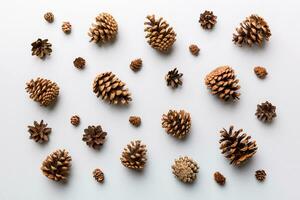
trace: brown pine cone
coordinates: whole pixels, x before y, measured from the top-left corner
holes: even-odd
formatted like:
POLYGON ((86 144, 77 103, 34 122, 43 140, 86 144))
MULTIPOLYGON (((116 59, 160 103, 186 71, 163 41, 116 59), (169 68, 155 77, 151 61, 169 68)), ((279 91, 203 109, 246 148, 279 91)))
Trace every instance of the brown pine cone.
POLYGON ((54 20, 54 16, 52 12, 48 12, 44 14, 44 18, 47 22, 52 23, 54 20))
POLYGON ((189 113, 183 110, 178 111, 180 112, 173 110, 169 110, 167 114, 163 114, 162 119, 162 127, 164 128, 166 132, 176 138, 181 139, 185 138, 189 133, 190 132, 191 124, 191 118, 189 113))
POLYGON ((225 177, 219 172, 215 172, 214 174, 214 178, 216 182, 220 185, 224 185, 226 181, 226 177, 225 177))
POLYGON ((171 48, 176 40, 176 34, 173 29, 173 28, 169 26, 169 25, 162 17, 158 19, 155 18, 155 15, 149 15, 146 17, 148 21, 144 22, 145 28, 144 30, 146 34, 145 38, 146 38, 149 45, 153 48, 161 52, 168 52, 171 48))
POLYGON ((52 51, 52 44, 48 42, 48 39, 42 39, 38 38, 35 42, 31 43, 32 49, 31 48, 32 54, 32 56, 35 55, 42 59, 43 59, 47 56, 51 56, 50 55, 52 51))
POLYGON ((138 59, 133 60, 130 65, 130 67, 132 71, 136 72, 140 70, 142 66, 142 61, 139 57, 138 59))
POLYGON ((266 68, 259 66, 258 66, 254 68, 254 72, 257 76, 258 77, 262 79, 264 79, 267 75, 268 74, 266 68))
POLYGON ((132 125, 136 127, 140 126, 141 122, 141 118, 137 116, 130 116, 129 121, 132 125))
POLYGON ((72 159, 68 152, 65 150, 57 150, 49 155, 43 162, 41 168, 42 171, 45 176, 50 179, 56 181, 66 181, 68 177, 71 166, 71 161, 72 159))
POLYGON ((220 131, 221 137, 220 142, 219 140, 221 152, 224 156, 230 160, 230 164, 235 164, 233 165, 239 166, 249 159, 249 158, 253 157, 257 150, 257 148, 256 141, 250 141, 251 137, 246 134, 247 133, 242 133, 244 129, 240 129, 237 131, 233 131, 233 126, 230 126, 229 130, 224 129, 220 131))
POLYGON ((63 22, 62 27, 62 31, 67 34, 71 33, 72 28, 72 24, 71 26, 70 22, 63 22))
POLYGON ((140 140, 135 140, 137 141, 131 141, 124 149, 122 153, 122 157, 120 159, 122 164, 126 167, 130 169, 135 169, 139 170, 144 168, 145 165, 147 160, 146 153, 147 152, 146 145, 143 145, 140 140))
POLYGON ((190 183, 194 182, 197 177, 197 175, 199 168, 196 162, 192 159, 186 156, 184 157, 179 157, 179 158, 175 160, 174 164, 172 165, 173 173, 177 179, 178 178, 181 181, 185 183, 190 183))
POLYGON ((167 86, 171 86, 173 89, 177 87, 182 85, 182 78, 183 74, 178 72, 177 68, 174 68, 174 69, 170 71, 165 75, 165 79, 167 83, 167 86))
POLYGON ((30 139, 32 139, 36 142, 40 143, 44 143, 49 141, 49 134, 50 134, 52 129, 47 127, 48 124, 45 124, 42 119, 39 124, 37 121, 34 121, 34 125, 32 126, 28 126, 28 131, 30 134, 30 139))
POLYGON ((192 55, 197 56, 198 56, 198 55, 200 51, 199 47, 197 45, 193 44, 189 46, 189 49, 192 55))
POLYGON ((86 63, 85 59, 84 59, 81 57, 77 57, 73 62, 74 66, 79 69, 83 69, 84 68, 86 63))
POLYGON ((107 101, 111 104, 118 104, 127 105, 132 100, 131 95, 128 90, 129 89, 125 88, 125 83, 118 79, 116 75, 111 72, 106 72, 98 75, 94 80, 93 87, 93 91, 96 95, 98 97, 102 96, 100 97, 104 100, 107 101))
POLYGON ((266 173, 264 170, 258 170, 255 172, 255 176, 257 180, 261 182, 265 180, 267 174, 266 173))
POLYGON ((258 103, 257 108, 257 109, 255 114, 259 120, 263 121, 264 122, 272 122, 275 117, 277 116, 276 111, 276 106, 274 106, 269 102, 267 101, 259 105, 258 103))
POLYGON ((93 172, 93 176, 97 182, 102 183, 104 182, 104 173, 98 168, 96 168, 93 172))
POLYGON ((239 80, 237 79, 234 71, 231 67, 227 66, 222 66, 217 68, 208 74, 205 79, 205 83, 210 90, 213 95, 216 95, 221 99, 226 101, 239 99, 240 94, 236 91, 241 88, 238 84, 239 80))
POLYGON ((77 115, 75 115, 71 117, 70 120, 71 124, 75 126, 78 126, 80 123, 80 117, 77 115))
POLYGON ((100 13, 95 19, 95 23, 93 23, 89 30, 89 31, 88 35, 91 37, 90 42, 92 42, 92 41, 99 44, 105 43, 111 41, 115 39, 118 32, 118 25, 116 21, 113 16, 107 13, 100 13))
POLYGON ((84 132, 82 140, 90 147, 95 149, 99 150, 101 146, 105 143, 105 138, 107 134, 108 133, 103 131, 101 126, 99 125, 97 126, 88 126, 88 128, 84 129, 84 132))
POLYGON ((200 14, 200 17, 199 22, 201 25, 203 29, 212 29, 215 25, 217 22, 216 20, 217 18, 218 17, 213 14, 213 11, 207 11, 206 9, 206 11, 200 14))
POLYGON ((41 78, 40 77, 35 80, 33 80, 33 79, 26 83, 26 92, 30 94, 30 98, 37 102, 38 102, 43 106, 49 106, 49 105, 54 103, 56 100, 59 94, 59 88, 57 84, 47 79, 41 78))
POLYGON ((232 40, 236 45, 240 46, 247 45, 251 47, 254 43, 255 44, 261 47, 262 46, 264 41, 268 41, 271 36, 271 31, 266 21, 261 17, 257 15, 252 15, 248 17, 241 23, 240 22, 240 27, 236 28, 236 33, 233 34, 233 40, 232 40))

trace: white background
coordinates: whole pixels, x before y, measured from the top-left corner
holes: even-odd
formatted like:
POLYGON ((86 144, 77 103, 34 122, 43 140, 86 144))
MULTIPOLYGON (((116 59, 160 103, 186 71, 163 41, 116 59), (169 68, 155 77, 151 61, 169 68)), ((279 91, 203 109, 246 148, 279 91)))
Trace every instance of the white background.
POLYGON ((1 128, 0 150, 1 154, 0 181, 0 200, 38 199, 49 200, 58 199, 71 200, 92 199, 175 199, 274 199, 300 199, 298 188, 300 158, 299 153, 299 67, 299 35, 300 27, 298 18, 299 2, 294 0, 248 0, 240 1, 230 0, 174 1, 154 0, 150 1, 142 0, 111 0, 65 1, 11 0, 2 2, 0 15, 1 33, 0 41, 1 128), (237 128, 242 128, 256 140, 259 148, 255 158, 241 168, 233 167, 220 153, 218 131, 224 127, 228 128, 232 123, 237 128), (230 65, 235 69, 241 85, 241 100, 234 104, 224 104, 208 92, 203 81, 206 74, 220 65, 230 65), (262 49, 239 48, 231 42, 232 34, 239 23, 252 13, 256 13, 264 17, 269 24, 272 32, 270 42, 262 49), (97 73, 112 71, 127 84, 132 94, 133 100, 130 106, 125 108, 114 107, 96 98, 92 91, 92 82, 97 73), (146 15, 152 13, 165 18, 176 31, 178 37, 171 55, 161 55, 151 48, 144 39, 143 25, 146 15), (73 158, 71 175, 68 183, 64 185, 53 182, 44 177, 39 169, 42 161, 50 153, 59 148, 66 148, 73 158), (60 87, 60 95, 56 106, 50 109, 41 107, 30 99, 24 89, 26 81, 39 76, 50 79, 58 83, 60 87), (111 13, 119 23, 119 34, 115 43, 102 47, 89 42, 87 31, 97 14, 104 11, 111 13), (192 131, 186 141, 178 141, 165 133, 160 124, 161 115, 171 109, 184 109, 192 114, 192 131), (148 163, 143 173, 137 173, 122 166, 119 160, 123 147, 132 139, 141 139, 148 147, 148 163), (201 165, 197 181, 192 185, 183 184, 173 177, 170 166, 179 155, 189 155, 201 165), (89 148, 82 140, 83 129, 90 125, 99 125, 108 132, 107 142, 99 152, 89 148), (27 126, 40 119, 45 120, 53 130, 48 145, 39 145, 29 138, 27 126), (267 100, 277 106, 277 119, 270 125, 266 125, 257 120, 254 115, 257 104, 267 100), (53 45, 53 54, 44 61, 31 56, 31 43, 38 38, 48 38, 53 45), (166 86, 164 75, 175 66, 184 74, 182 89, 172 90, 166 86), (198 23, 199 14, 206 9, 213 10, 218 17, 218 22, 213 31, 204 31, 198 23), (266 66, 270 75, 264 80, 260 80, 252 73, 255 65, 266 66), (100 167, 104 171, 106 179, 103 185, 97 184, 91 174, 95 167, 100 167), (226 187, 220 187, 214 182, 212 175, 217 169, 227 177, 226 187), (144 60, 141 72, 133 73, 128 66, 131 60, 140 57, 144 60), (72 61, 80 55, 87 60, 86 70, 80 71, 73 67, 72 61), (267 180, 263 183, 259 183, 255 180, 254 173, 256 169, 265 169, 268 175, 267 180), (142 126, 134 129, 128 122, 129 115, 140 115, 142 119, 142 126), (193 42, 201 47, 201 54, 196 58, 189 53, 188 47, 193 42), (70 21, 73 29, 71 35, 65 35, 61 30, 62 21, 70 21), (76 128, 70 124, 69 119, 72 114, 79 114, 83 122, 76 128), (55 22, 51 25, 44 21, 43 14, 51 10, 55 16, 55 22))

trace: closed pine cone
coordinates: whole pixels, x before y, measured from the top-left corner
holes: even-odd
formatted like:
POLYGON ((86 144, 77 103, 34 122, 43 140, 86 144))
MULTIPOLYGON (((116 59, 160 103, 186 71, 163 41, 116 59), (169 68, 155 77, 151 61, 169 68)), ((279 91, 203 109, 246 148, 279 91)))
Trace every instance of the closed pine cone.
POLYGON ((233 34, 233 39, 232 41, 239 46, 247 45, 251 47, 254 43, 255 44, 261 47, 264 41, 268 41, 271 36, 271 31, 266 21, 261 17, 257 15, 252 15, 248 17, 241 23, 240 22, 240 27, 236 28, 236 33, 233 34))
POLYGON ((77 115, 75 115, 71 117, 70 120, 71 124, 75 126, 78 126, 80 123, 80 117, 77 115))
POLYGON ((217 20, 217 16, 214 15, 212 11, 207 11, 206 9, 206 11, 200 14, 200 17, 199 22, 203 28, 204 29, 212 29, 215 25, 217 23, 216 18, 217 20))
POLYGON ((269 102, 267 101, 259 105, 257 105, 257 109, 255 114, 259 120, 263 121, 264 122, 272 122, 275 117, 277 116, 276 111, 276 106, 274 106, 269 102))
POLYGON ((44 160, 42 164, 41 169, 44 175, 48 178, 55 181, 66 181, 68 177, 71 166, 71 161, 72 159, 68 152, 65 150, 56 150, 56 151, 52 153, 44 160))
POLYGON ((167 86, 171 86, 173 88, 177 88, 177 87, 182 85, 182 78, 183 74, 178 72, 178 70, 179 69, 175 68, 174 69, 170 71, 166 74, 165 79, 167 83, 167 86))
POLYGON ((135 72, 140 70, 142 66, 142 61, 139 57, 138 59, 133 60, 130 65, 131 70, 133 70, 135 72))
POLYGON ((93 23, 89 30, 89 31, 88 35, 91 37, 90 42, 92 42, 92 41, 99 44, 105 43, 111 41, 115 39, 118 31, 118 25, 116 21, 113 16, 108 13, 100 13, 95 19, 95 23, 93 23))
POLYGON ((135 140, 137 141, 131 141, 123 151, 122 153, 122 157, 120 159, 122 164, 126 167, 130 169, 135 169, 139 170, 144 168, 145 165, 147 160, 146 153, 147 152, 146 145, 143 145, 140 140, 135 140))
POLYGON ((86 63, 85 59, 84 59, 81 57, 77 57, 73 62, 74 66, 79 69, 83 69, 84 68, 86 63))
POLYGON ((35 79, 37 80, 33 80, 33 79, 26 83, 26 92, 30 94, 30 98, 37 102, 38 102, 43 106, 48 106, 56 101, 57 98, 59 94, 59 89, 58 85, 50 80, 38 77, 40 78, 35 79))
POLYGON ((44 18, 48 23, 52 23, 54 20, 54 16, 52 12, 48 12, 44 14, 44 18))
POLYGON ((146 32, 146 38, 148 43, 155 49, 161 52, 167 52, 169 51, 176 40, 176 34, 173 29, 173 28, 169 26, 169 25, 162 17, 158 19, 155 18, 155 15, 149 15, 146 17, 148 21, 144 23, 145 27, 144 31, 146 32))
POLYGON ((250 141, 251 137, 246 134, 247 133, 242 133, 244 129, 239 129, 238 131, 234 131, 234 130, 233 126, 230 126, 229 130, 224 129, 220 131, 221 137, 220 142, 219 140, 221 152, 224 156, 230 160, 230 164, 235 164, 233 165, 239 166, 250 158, 253 157, 257 150, 257 148, 256 141, 250 141))
POLYGON ((215 172, 214 174, 214 178, 216 182, 220 185, 224 185, 226 181, 226 177, 225 177, 219 172, 215 172))
POLYGON ((97 182, 102 183, 104 182, 104 173, 98 168, 96 168, 93 172, 93 176, 97 182))
POLYGON ((131 95, 128 90, 129 89, 125 88, 125 83, 120 80, 116 77, 116 75, 111 72, 106 72, 98 75, 94 80, 93 87, 93 91, 96 95, 98 97, 102 96, 100 97, 104 100, 107 101, 111 104, 120 104, 124 105, 129 104, 129 103, 132 99, 131 100, 131 95))
POLYGON ((267 174, 266 173, 264 170, 258 170, 255 172, 255 176, 257 180, 261 182, 265 180, 267 174))
POLYGON ((172 165, 173 173, 179 180, 185 183, 190 183, 194 182, 197 177, 197 175, 199 168, 196 162, 192 159, 186 156, 184 157, 179 157, 179 158, 175 160, 174 164, 172 165))
POLYGON ((105 143, 105 138, 107 134, 107 133, 103 131, 101 126, 99 125, 97 126, 88 126, 88 128, 84 129, 84 132, 82 140, 90 147, 99 150, 101 146, 105 143))
POLYGON ((197 56, 198 56, 198 55, 200 51, 199 47, 197 45, 193 44, 189 46, 189 49, 192 55, 197 56))
POLYGON ((239 80, 237 79, 236 78, 234 70, 231 67, 227 66, 222 66, 217 68, 208 74, 205 79, 205 83, 210 90, 213 95, 217 95, 220 99, 227 101, 231 99, 232 100, 239 99, 240 94, 236 91, 241 88, 238 84, 239 80))
POLYGON ((34 125, 32 126, 28 126, 28 131, 30 134, 30 139, 32 139, 36 142, 40 143, 44 143, 49 141, 49 134, 50 134, 52 129, 46 126, 49 124, 45 124, 42 119, 39 124, 37 121, 34 121, 34 125))
POLYGON ((162 119, 162 126, 168 134, 169 134, 176 138, 181 139, 185 138, 189 133, 190 132, 191 124, 191 118, 189 113, 183 110, 180 110, 179 112, 175 110, 169 110, 167 114, 163 114, 162 119))
POLYGON ((258 66, 254 68, 254 72, 257 76, 258 77, 262 79, 264 79, 267 75, 268 74, 266 68, 259 66, 258 66))
POLYGON ((69 34, 70 33, 72 29, 72 24, 71 26, 70 22, 63 22, 62 27, 62 31, 67 34, 69 34))
POLYGON ((140 126, 141 122, 141 118, 137 116, 130 116, 129 121, 132 125, 136 127, 140 126))
POLYGON ((32 49, 31 48, 32 54, 32 56, 35 55, 42 59, 43 59, 47 56, 51 56, 50 55, 52 51, 52 44, 48 42, 48 39, 42 39, 38 38, 35 42, 31 43, 32 49))

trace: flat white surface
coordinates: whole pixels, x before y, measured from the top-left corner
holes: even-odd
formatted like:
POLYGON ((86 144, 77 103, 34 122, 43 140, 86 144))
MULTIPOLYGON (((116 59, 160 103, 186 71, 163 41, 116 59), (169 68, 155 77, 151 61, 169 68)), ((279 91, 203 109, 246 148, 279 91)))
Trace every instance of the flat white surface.
POLYGON ((298 188, 300 158, 299 153, 299 63, 299 35, 300 27, 298 18, 299 2, 294 0, 248 0, 240 1, 234 0, 172 1, 156 0, 148 1, 144 0, 70 1, 9 0, 2 3, 0 15, 1 29, 0 45, 1 65, 0 69, 1 101, 1 131, 0 150, 1 156, 0 179, 0 200, 37 199, 49 200, 58 199, 70 200, 93 199, 171 199, 175 200, 188 199, 279 199, 300 199, 298 188), (223 127, 228 128, 232 123, 237 128, 242 128, 256 140, 259 148, 255 158, 244 167, 238 168, 229 165, 228 161, 220 154, 218 141, 219 137, 218 131, 223 127), (220 65, 230 65, 235 69, 241 85, 241 100, 235 104, 224 104, 207 91, 203 79, 208 72, 220 65), (127 108, 114 107, 96 98, 90 86, 96 74, 110 70, 126 83, 132 93, 133 103, 127 108), (257 13, 266 19, 272 31, 270 42, 262 49, 239 48, 231 42, 233 31, 244 18, 253 13, 257 13), (165 18, 175 30, 177 34, 177 40, 171 54, 166 56, 158 53, 149 46, 144 39, 143 24, 146 15, 152 13, 165 18), (73 158, 71 175, 68 184, 64 185, 50 181, 42 175, 39 168, 43 159, 50 153, 59 148, 66 148, 73 158), (60 96, 56 106, 51 109, 44 108, 29 99, 24 89, 26 81, 40 76, 56 81, 60 87, 60 96), (114 44, 101 47, 89 42, 87 32, 96 15, 104 11, 111 13, 119 23, 119 35, 114 44), (170 109, 184 109, 190 112, 192 117, 192 131, 186 141, 177 141, 165 133, 160 124, 161 115, 170 109), (148 163, 143 173, 136 173, 123 167, 119 160, 123 147, 132 139, 140 139, 148 146, 148 163), (189 155, 201 165, 197 181, 192 185, 184 185, 173 177, 170 166, 179 155, 189 155), (83 129, 89 125, 101 125, 108 133, 107 141, 99 153, 81 141, 83 129), (27 126, 40 119, 45 120, 53 130, 48 145, 39 145, 28 139, 27 126), (254 115, 257 104, 267 100, 271 101, 277 108, 278 118, 270 125, 266 125, 257 120, 254 115), (31 56, 31 42, 39 38, 48 38, 53 45, 53 54, 44 61, 31 56), (177 67, 183 74, 183 87, 174 91, 166 86, 164 76, 172 67, 177 67), (213 31, 206 31, 199 27, 198 17, 205 9, 212 10, 218 17, 218 23, 213 31), (103 185, 96 184, 91 174, 96 166, 104 170, 106 180, 103 185), (258 79, 252 71, 255 65, 266 66, 270 75, 263 81, 258 79), (134 74, 128 67, 131 59, 142 57, 144 64, 142 70, 134 74), (221 171, 227 178, 226 187, 220 187, 214 182, 212 175, 215 170, 221 171), (72 60, 80 55, 87 60, 86 70, 80 71, 73 67, 72 60), (266 169, 268 176, 264 183, 258 183, 253 176, 256 169, 266 169), (142 119, 142 126, 134 129, 128 122, 129 115, 140 115, 142 119), (199 57, 192 57, 187 48, 192 43, 196 43, 202 48, 199 57), (75 129, 68 121, 72 114, 79 114, 82 120, 81 125, 75 129), (65 35, 61 30, 62 21, 70 21, 73 27, 71 35, 65 35), (45 22, 42 15, 47 11, 52 11, 55 16, 55 21, 52 25, 45 22))

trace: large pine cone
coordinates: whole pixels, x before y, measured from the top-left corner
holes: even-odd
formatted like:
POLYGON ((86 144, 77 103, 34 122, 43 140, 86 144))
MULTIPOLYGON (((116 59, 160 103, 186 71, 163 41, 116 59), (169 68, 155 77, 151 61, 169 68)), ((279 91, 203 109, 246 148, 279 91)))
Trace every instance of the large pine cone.
POLYGON ((127 88, 125 88, 125 83, 124 83, 116 77, 116 75, 111 72, 100 73, 94 80, 93 87, 93 92, 99 97, 101 96, 102 99, 107 101, 111 104, 128 104, 132 99, 131 100, 131 95, 129 92, 127 88))
POLYGON ((162 52, 168 52, 176 40, 176 34, 173 29, 173 28, 169 26, 169 25, 162 17, 157 20, 156 18, 155 20, 155 15, 149 15, 146 18, 149 20, 143 24, 147 25, 146 26, 144 30, 146 33, 146 38, 148 43, 155 49, 162 52))
POLYGON ((99 125, 97 126, 88 126, 88 128, 84 129, 84 134, 82 139, 88 146, 93 148, 96 149, 100 149, 100 147, 104 144, 107 133, 103 131, 101 126, 99 125))
POLYGON ((272 122, 273 118, 275 118, 277 116, 276 113, 276 106, 274 106, 269 102, 267 101, 261 104, 257 105, 257 109, 255 114, 259 120, 263 121, 264 122, 272 122))
POLYGON ((250 158, 253 157, 257 150, 257 148, 256 141, 250 141, 251 137, 246 134, 247 133, 242 133, 244 129, 240 129, 237 131, 233 131, 234 127, 230 126, 229 130, 224 129, 220 131, 221 137, 220 142, 219 140, 221 152, 225 155, 224 156, 230 160, 230 164, 235 164, 233 165, 239 166, 250 158))
POLYGON ((175 110, 169 110, 167 114, 163 114, 162 119, 162 126, 168 134, 169 134, 179 139, 183 139, 184 138, 189 134, 191 126, 191 118, 189 113, 183 110, 180 110, 179 112, 175 110))
POLYGON ((210 90, 213 95, 216 95, 221 99, 226 101, 230 99, 235 100, 235 99, 239 99, 240 93, 236 92, 240 87, 238 84, 239 80, 237 79, 236 78, 234 70, 231 67, 227 66, 222 66, 217 68, 208 74, 205 79, 205 83, 210 90))
POLYGON ((173 173, 179 180, 185 183, 192 183, 196 179, 199 168, 196 162, 192 159, 186 156, 184 157, 179 157, 179 158, 175 160, 174 164, 172 165, 173 173))
POLYGON ((36 142, 40 143, 44 143, 49 141, 49 134, 50 134, 52 129, 46 126, 49 124, 45 124, 42 119, 39 124, 37 121, 34 121, 34 125, 32 126, 28 126, 28 131, 30 134, 30 139, 32 139, 36 142))
POLYGON ((52 44, 48 42, 48 39, 40 39, 40 38, 36 40, 36 41, 31 44, 32 47, 31 51, 32 49, 32 55, 35 55, 42 59, 46 58, 45 57, 50 55, 52 51, 52 47, 51 49, 52 44))
POLYGON ((57 150, 49 155, 43 162, 41 168, 42 171, 45 176, 50 179, 56 181, 66 181, 69 174, 70 169, 71 165, 71 161, 72 159, 68 152, 65 150, 57 150))
POLYGON ((100 13, 95 19, 95 23, 93 23, 90 29, 88 34, 91 38, 90 41, 101 44, 106 42, 111 41, 116 38, 116 37, 118 30, 118 25, 116 21, 113 16, 107 13, 100 13))
POLYGON ((135 141, 131 141, 131 143, 127 145, 127 146, 123 151, 122 156, 120 159, 122 164, 126 167, 132 169, 143 169, 145 165, 147 160, 146 156, 147 148, 146 150, 146 145, 141 144, 141 141, 137 140, 135 141))
POLYGON ((251 47, 254 44, 258 44, 256 45, 262 46, 264 40, 269 41, 269 39, 271 35, 271 31, 266 21, 261 17, 257 15, 252 15, 248 17, 241 23, 240 22, 240 27, 236 28, 236 33, 233 34, 233 42, 236 44, 240 46, 247 45, 251 47))
POLYGON ((26 92, 30 94, 30 98, 37 102, 38 102, 43 106, 48 106, 56 101, 57 98, 59 94, 59 89, 58 85, 50 80, 38 77, 40 78, 35 79, 37 80, 33 80, 33 79, 26 83, 26 92))

